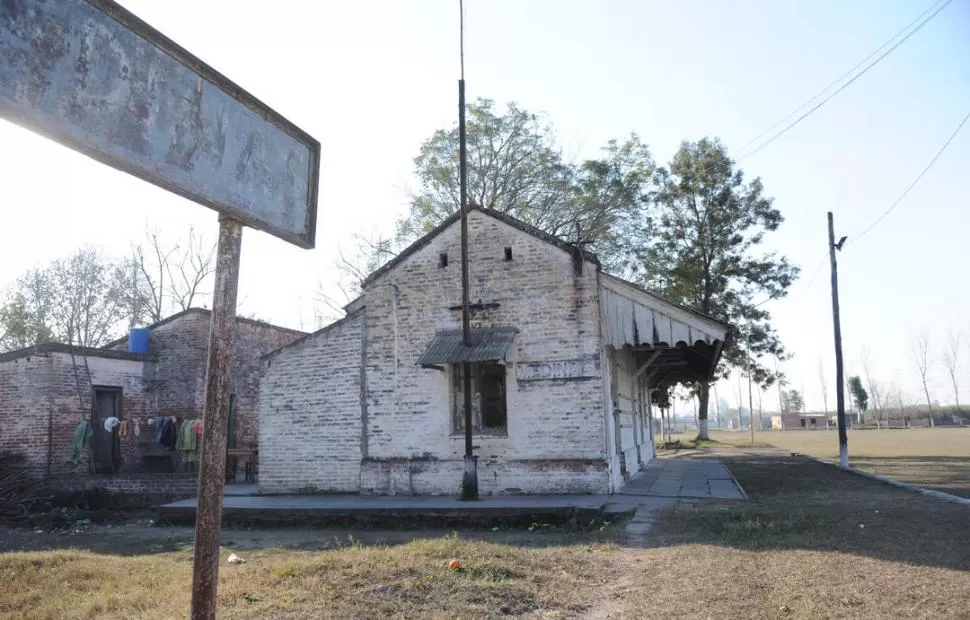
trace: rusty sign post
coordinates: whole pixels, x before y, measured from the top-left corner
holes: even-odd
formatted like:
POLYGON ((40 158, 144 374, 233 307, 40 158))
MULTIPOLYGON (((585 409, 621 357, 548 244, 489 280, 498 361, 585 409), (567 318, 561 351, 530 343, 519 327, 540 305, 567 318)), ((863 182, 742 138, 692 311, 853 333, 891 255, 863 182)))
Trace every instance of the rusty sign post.
POLYGON ((192 618, 215 618, 224 481, 226 473, 226 451, 231 383, 231 359, 233 345, 242 232, 242 223, 222 214, 219 219, 219 229, 212 313, 211 317, 204 397, 204 418, 197 504, 192 592, 192 618))
POLYGON ((206 376, 193 581, 192 618, 215 618, 233 339, 242 230, 244 225, 260 229, 306 249, 314 247, 320 154, 319 143, 263 103, 112 0, 3 0, 0 4, 0 116, 97 160, 220 212, 219 240, 206 376))

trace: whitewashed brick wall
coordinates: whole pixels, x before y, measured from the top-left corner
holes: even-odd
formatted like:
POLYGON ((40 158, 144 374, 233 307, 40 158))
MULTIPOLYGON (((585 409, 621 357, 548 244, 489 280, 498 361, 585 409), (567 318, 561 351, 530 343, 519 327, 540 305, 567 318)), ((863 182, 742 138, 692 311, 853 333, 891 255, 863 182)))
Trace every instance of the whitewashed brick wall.
POLYGON ((653 448, 649 428, 649 413, 646 394, 643 390, 642 376, 634 380, 638 367, 633 353, 628 349, 614 350, 610 348, 607 353, 611 370, 611 395, 613 407, 613 429, 617 450, 617 457, 614 461, 619 467, 619 472, 628 478, 638 472, 646 462, 653 458, 653 448))
POLYGON ((259 491, 265 493, 308 492, 355 492, 359 489, 362 452, 361 372, 363 315, 362 310, 275 353, 264 362, 259 398, 259 491))
MULTIPOLYGON (((596 265, 586 261, 581 276, 575 273, 572 254, 475 210, 469 214, 471 302, 500 303, 498 308, 473 312, 472 326, 511 326, 519 329, 512 346, 507 373, 508 437, 476 436, 476 453, 480 458, 480 490, 484 493, 527 492, 608 492, 602 385, 601 377, 523 382, 515 380, 515 362, 599 359, 599 318, 596 265), (505 247, 512 247, 512 260, 505 261, 505 247)), ((365 294, 367 342, 366 359, 368 445, 361 476, 362 491, 377 493, 455 493, 460 482, 464 445, 462 436, 451 434, 449 373, 415 365, 437 330, 460 328, 460 311, 448 309, 461 302, 460 229, 456 223, 398 265, 369 284, 365 294), (439 267, 439 254, 448 253, 448 266, 439 267)))

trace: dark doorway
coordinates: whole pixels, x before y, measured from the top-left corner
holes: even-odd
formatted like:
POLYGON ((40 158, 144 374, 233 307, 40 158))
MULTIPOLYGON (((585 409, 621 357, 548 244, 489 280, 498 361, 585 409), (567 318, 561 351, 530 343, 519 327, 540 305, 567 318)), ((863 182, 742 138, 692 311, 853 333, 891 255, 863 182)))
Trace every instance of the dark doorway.
POLYGON ((101 474, 109 474, 116 473, 121 466, 120 440, 117 426, 109 431, 105 429, 105 420, 112 417, 122 419, 121 403, 122 399, 122 388, 110 387, 95 387, 93 393, 93 407, 91 417, 92 434, 91 438, 92 464, 94 473, 101 474))

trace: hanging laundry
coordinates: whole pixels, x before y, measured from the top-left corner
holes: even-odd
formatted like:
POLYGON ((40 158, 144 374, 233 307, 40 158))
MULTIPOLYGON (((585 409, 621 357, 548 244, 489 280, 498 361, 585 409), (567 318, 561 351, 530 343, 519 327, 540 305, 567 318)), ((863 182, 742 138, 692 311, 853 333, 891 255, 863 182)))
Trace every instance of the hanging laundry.
POLYGON ((132 433, 132 429, 130 423, 126 420, 121 420, 120 424, 118 428, 118 436, 121 438, 128 438, 132 433))
POLYGON ((175 417, 166 417, 157 419, 156 428, 156 442, 165 447, 172 449, 175 447, 177 436, 177 429, 174 422, 175 417))
POLYGON ((72 453, 70 463, 77 464, 80 458, 84 446, 90 438, 92 434, 92 430, 89 421, 83 419, 76 427, 72 443, 72 453))
POLYGON ((104 422, 104 428, 108 433, 112 432, 114 428, 120 425, 120 419, 116 417, 112 416, 105 419, 104 422))
POLYGON ((134 423, 134 435, 136 438, 140 436, 141 432, 140 422, 136 419, 134 423))
POLYGON ((194 462, 198 460, 199 452, 199 436, 193 431, 194 421, 187 420, 183 422, 178 431, 178 437, 175 446, 183 462, 194 462))
POLYGON ((197 436, 201 437, 203 433, 203 423, 201 420, 197 420, 192 423, 192 429, 196 434, 197 436))

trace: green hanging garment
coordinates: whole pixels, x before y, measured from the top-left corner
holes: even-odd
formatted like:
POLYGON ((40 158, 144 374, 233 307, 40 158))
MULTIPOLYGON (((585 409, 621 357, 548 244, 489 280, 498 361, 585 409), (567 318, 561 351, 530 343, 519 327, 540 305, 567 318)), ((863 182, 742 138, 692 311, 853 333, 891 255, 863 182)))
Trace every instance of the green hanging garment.
POLYGON ((72 443, 72 453, 69 462, 77 465, 80 458, 82 450, 92 435, 92 430, 89 421, 83 419, 76 427, 72 443))
POLYGON ((199 437, 192 428, 194 420, 184 420, 179 428, 175 447, 181 458, 182 462, 197 462, 199 455, 199 437))

